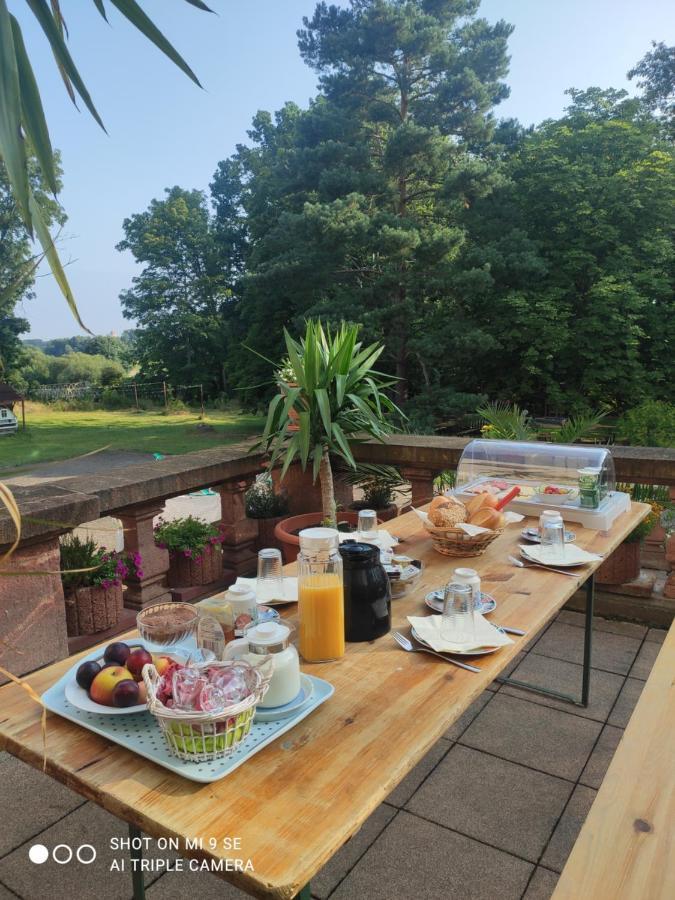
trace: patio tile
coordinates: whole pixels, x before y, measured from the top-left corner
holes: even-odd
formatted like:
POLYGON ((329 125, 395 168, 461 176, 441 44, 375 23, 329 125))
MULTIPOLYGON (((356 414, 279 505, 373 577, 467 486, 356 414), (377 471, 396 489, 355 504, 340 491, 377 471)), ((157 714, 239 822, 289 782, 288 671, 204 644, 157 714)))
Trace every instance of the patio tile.
MULTIPOLYGON (((44 896, 58 900, 91 897, 97 900, 117 900, 131 896, 131 876, 129 870, 128 851, 112 850, 110 846, 111 837, 128 837, 126 824, 92 803, 86 803, 40 834, 35 840, 25 844, 0 860, 0 881, 21 897, 31 900, 44 896), (88 865, 77 862, 75 858, 67 864, 57 864, 51 857, 41 866, 28 861, 28 847, 34 843, 41 843, 51 852, 57 844, 66 844, 75 851, 82 844, 92 844, 97 852, 96 860, 88 865), (126 861, 125 871, 109 871, 114 859, 126 861)), ((175 854, 153 851, 151 843, 151 849, 143 855, 150 857, 172 858, 175 854)), ((156 880, 160 873, 146 873, 146 885, 156 880)))
POLYGON ((451 897, 461 897, 465 900, 494 900, 497 884, 500 900, 520 900, 533 867, 529 863, 401 811, 333 894, 331 900, 353 900, 358 897, 373 900, 389 900, 393 897, 414 899, 424 895, 424 900, 447 900, 451 897))
MULTIPOLYGON (((500 677, 508 677, 515 669, 526 657, 525 651, 521 651, 510 661, 500 674, 500 677)), ((494 690, 495 692, 500 689, 502 683, 495 679, 488 687, 488 690, 494 690)))
POLYGON ((543 865, 557 872, 561 872, 576 840, 597 793, 595 790, 581 785, 577 785, 568 805, 563 814, 554 832, 541 860, 543 865))
POLYGON ((349 840, 340 849, 315 877, 311 881, 311 889, 312 895, 323 900, 328 897, 335 888, 345 877, 382 832, 396 814, 396 810, 382 803, 366 821, 358 832, 349 840))
POLYGON ((628 725, 628 723, 636 704, 644 687, 645 682, 632 678, 628 678, 625 683, 618 698, 614 708, 608 720, 608 724, 624 728, 628 725))
MULTIPOLYGON (((641 639, 594 630, 593 639, 592 665, 596 668, 620 674, 627 674, 640 647, 641 639)), ((583 662, 583 635, 577 627, 555 622, 534 647, 534 652, 542 655, 578 663, 583 662)))
POLYGON ((168 872, 155 881, 146 891, 146 897, 150 900, 184 900, 188 897, 197 897, 201 900, 248 900, 250 895, 232 885, 226 881, 208 872, 194 872, 185 870, 168 872))
POLYGON ((629 673, 630 677, 646 681, 661 649, 661 645, 655 642, 649 642, 645 641, 642 646, 633 664, 629 673))
POLYGON ((558 874, 540 866, 535 871, 522 900, 550 900, 558 880, 558 874))
POLYGON ((11 892, 0 883, 0 900, 16 900, 16 895, 11 892))
POLYGON ((0 828, 0 856, 4 855, 70 812, 85 803, 83 798, 46 775, 7 753, 0 753, 0 810, 11 810, 11 829, 0 828))
MULTIPOLYGON (((593 623, 594 631, 603 631, 643 639, 648 627, 637 623, 620 621, 594 616, 593 623)), ((556 621, 565 624, 572 625, 583 628, 585 627, 585 617, 584 613, 571 610, 562 610, 558 616, 556 621)))
POLYGON ((668 632, 667 629, 650 628, 647 633, 645 640, 648 642, 654 642, 659 644, 663 643, 668 632))
MULTIPOLYGON (((583 613, 570 610, 563 609, 556 618, 556 621, 565 624, 572 625, 583 628, 585 623, 585 617, 583 613)), ((595 617, 594 619, 594 625, 595 623, 595 617)))
POLYGON ((495 847, 537 862, 573 789, 570 783, 456 744, 437 768, 412 798, 406 809, 412 812, 495 847))
POLYGON ((484 691, 465 711, 459 718, 445 733, 443 737, 449 740, 453 741, 457 740, 468 726, 476 717, 492 697, 491 693, 484 691))
MULTIPOLYGON (((623 676, 591 669, 590 699, 588 708, 572 706, 564 701, 508 685, 502 685, 502 693, 527 699, 534 702, 605 723, 624 681, 623 676)), ((531 654, 525 658, 511 676, 533 685, 559 691, 577 697, 581 695, 582 675, 582 666, 562 660, 531 654)))
POLYGON ((451 747, 451 742, 441 738, 389 795, 385 802, 396 807, 403 807, 414 793, 451 747))
POLYGON ((623 734, 623 729, 609 725, 605 725, 579 780, 581 784, 598 790, 600 786, 623 734))
POLYGON ((601 728, 599 723, 574 715, 507 695, 501 691, 498 695, 471 724, 460 740, 461 743, 517 763, 534 768, 549 774, 575 781, 583 770, 601 728))

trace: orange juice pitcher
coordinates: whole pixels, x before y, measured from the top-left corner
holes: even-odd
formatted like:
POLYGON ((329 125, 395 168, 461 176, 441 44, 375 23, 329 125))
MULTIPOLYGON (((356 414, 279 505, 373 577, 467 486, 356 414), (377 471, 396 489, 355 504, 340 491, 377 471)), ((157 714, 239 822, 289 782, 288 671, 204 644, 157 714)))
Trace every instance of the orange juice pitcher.
POLYGON ((300 552, 298 556, 298 604, 299 626, 299 651, 306 662, 323 662, 338 659, 345 654, 344 599, 342 561, 338 548, 339 539, 337 530, 329 528, 310 528, 300 532, 300 552))

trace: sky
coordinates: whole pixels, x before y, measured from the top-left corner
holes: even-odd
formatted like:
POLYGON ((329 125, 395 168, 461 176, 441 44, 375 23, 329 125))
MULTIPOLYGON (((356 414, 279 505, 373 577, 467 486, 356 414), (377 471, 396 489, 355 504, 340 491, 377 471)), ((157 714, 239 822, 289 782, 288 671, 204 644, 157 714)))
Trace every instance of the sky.
MULTIPOLYGON (((314 0, 206 0, 219 15, 205 14, 182 0, 142 0, 146 11, 191 65, 205 89, 200 90, 111 7, 107 26, 90 0, 60 0, 70 35, 69 47, 108 131, 104 134, 85 109, 76 111, 67 95, 42 34, 23 1, 9 0, 9 7, 20 20, 40 87, 54 147, 61 150, 64 186, 60 198, 68 215, 60 249, 83 320, 94 333, 105 334, 134 326, 122 316, 118 293, 129 287, 138 268, 130 254, 116 251, 125 218, 144 209, 168 187, 207 189, 217 164, 246 140, 252 117, 259 109, 276 110, 288 99, 304 106, 315 93, 317 75, 300 60, 295 32, 314 7, 314 0)), ((509 43, 511 96, 496 109, 496 116, 515 117, 527 125, 560 116, 566 103, 565 89, 593 86, 636 89, 624 76, 657 39, 672 45, 675 34, 675 5, 669 0, 482 0, 480 14, 492 22, 501 18, 516 26, 509 43)), ((31 323, 30 337, 44 339, 74 335, 80 332, 46 267, 40 268, 35 298, 20 305, 16 311, 31 323)))

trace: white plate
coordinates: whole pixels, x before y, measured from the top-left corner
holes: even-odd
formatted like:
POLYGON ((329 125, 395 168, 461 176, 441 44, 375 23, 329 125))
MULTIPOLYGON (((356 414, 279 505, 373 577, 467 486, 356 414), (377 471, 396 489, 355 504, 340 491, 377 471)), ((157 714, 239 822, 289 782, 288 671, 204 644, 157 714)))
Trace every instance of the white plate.
MULTIPOLYGON (((526 540, 536 544, 541 543, 541 539, 536 529, 524 529, 521 533, 521 537, 526 540)), ((576 535, 574 532, 565 530, 564 535, 565 543, 571 543, 575 541, 576 535)))
POLYGON ((295 715, 302 706, 312 698, 314 688, 312 680, 306 675, 301 673, 300 678, 301 688, 299 694, 290 702, 282 706, 262 708, 258 706, 255 713, 255 722, 269 722, 284 719, 295 715))
MULTIPOLYGON (((436 612, 443 612, 443 607, 444 591, 442 589, 429 592, 425 597, 425 602, 427 606, 436 612)), ((497 601, 493 596, 482 591, 480 595, 481 599, 480 604, 474 607, 476 612, 486 615, 494 611, 497 606, 497 601)))
MULTIPOLYGON (((79 686, 75 677, 79 667, 84 661, 93 660, 99 662, 103 662, 103 655, 98 656, 90 656, 78 662, 68 673, 69 677, 64 689, 66 700, 73 706, 83 711, 103 715, 125 715, 138 713, 146 710, 146 703, 124 708, 119 708, 106 706, 91 700, 86 690, 79 686)), ((165 655, 182 662, 186 657, 167 649, 167 652, 154 651, 155 656, 165 655)), ((141 640, 129 645, 132 649, 146 646, 141 640)))
MULTIPOLYGON (((456 651, 448 652, 449 657, 457 655, 462 656, 478 656, 491 654, 503 648, 500 647, 493 647, 491 648, 474 649, 469 651, 456 651)), ((412 634, 415 639, 424 646, 431 648, 429 644, 421 638, 419 636, 414 627, 411 627, 412 634)))

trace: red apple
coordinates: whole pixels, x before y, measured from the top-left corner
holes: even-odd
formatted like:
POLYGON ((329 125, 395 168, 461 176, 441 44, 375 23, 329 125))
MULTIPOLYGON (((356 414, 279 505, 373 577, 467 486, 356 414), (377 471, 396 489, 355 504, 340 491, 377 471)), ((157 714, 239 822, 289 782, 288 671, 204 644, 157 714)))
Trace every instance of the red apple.
POLYGON ((153 659, 151 654, 143 648, 136 648, 128 655, 126 662, 126 667, 131 673, 133 678, 139 683, 142 679, 142 672, 144 665, 153 663, 153 659))
POLYGON ((113 704, 112 694, 115 687, 119 682, 126 680, 133 680, 129 670, 121 666, 110 666, 101 670, 93 680, 89 689, 89 695, 92 700, 103 705, 112 706, 113 704))

